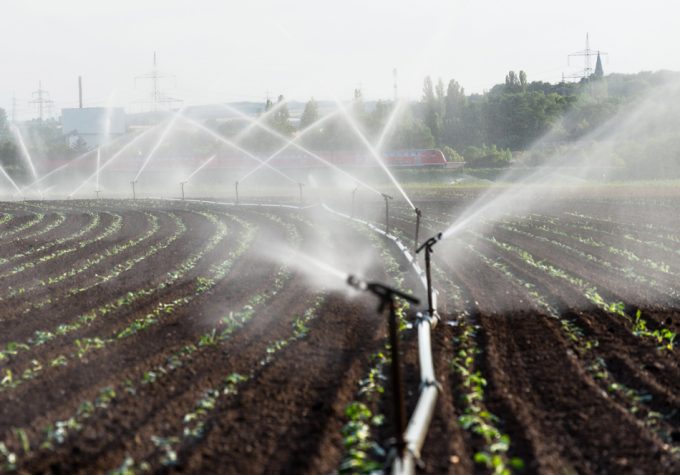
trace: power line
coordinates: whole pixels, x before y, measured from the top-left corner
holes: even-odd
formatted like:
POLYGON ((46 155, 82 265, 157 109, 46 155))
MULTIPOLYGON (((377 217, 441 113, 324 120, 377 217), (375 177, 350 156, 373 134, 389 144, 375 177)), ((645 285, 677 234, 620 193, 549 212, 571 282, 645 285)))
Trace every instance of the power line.
POLYGON ((590 48, 589 35, 587 32, 586 36, 585 49, 580 51, 575 52, 568 55, 568 64, 571 57, 583 57, 584 61, 584 66, 582 72, 569 75, 562 75, 563 81, 566 79, 577 79, 590 78, 593 73, 592 63, 591 58, 609 54, 598 50, 594 50, 590 48))
POLYGON ((173 104, 183 102, 182 100, 170 97, 164 94, 161 90, 161 82, 165 79, 174 79, 176 76, 162 74, 157 65, 157 61, 156 52, 153 53, 153 66, 151 72, 145 75, 135 77, 135 82, 140 79, 147 79, 151 81, 150 101, 146 103, 151 104, 152 110, 153 112, 157 112, 160 110, 172 110, 173 104))
POLYGON ((51 115, 51 109, 53 102, 50 98, 49 92, 43 89, 42 90, 42 85, 40 80, 38 90, 34 91, 32 94, 33 99, 28 103, 34 105, 37 107, 40 120, 43 120, 46 112, 48 116, 51 115))

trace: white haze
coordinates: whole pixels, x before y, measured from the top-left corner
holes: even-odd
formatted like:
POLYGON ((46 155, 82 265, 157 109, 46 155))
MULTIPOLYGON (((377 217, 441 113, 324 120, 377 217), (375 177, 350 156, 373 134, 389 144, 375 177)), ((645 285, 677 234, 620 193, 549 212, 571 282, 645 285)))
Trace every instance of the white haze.
POLYGON ((0 76, 0 107, 12 111, 12 95, 17 98, 19 119, 35 118, 37 110, 28 103, 40 80, 55 102, 54 114, 59 108, 77 106, 77 76, 83 76, 86 106, 105 106, 112 90, 116 88, 118 104, 132 110, 148 99, 150 84, 134 79, 150 72, 153 52, 157 51, 160 68, 171 77, 161 83, 165 92, 190 104, 240 100, 263 100, 267 91, 296 99, 346 97, 360 83, 367 98, 392 98, 393 69, 397 67, 400 96, 412 99, 420 98, 423 76, 455 78, 470 92, 482 92, 501 80, 508 70, 524 69, 532 80, 558 81, 562 75, 582 69, 581 61, 567 62, 567 54, 584 48, 585 33, 590 32, 593 47, 610 53, 606 70, 629 73, 645 70, 680 69, 680 31, 677 27, 680 6, 664 0, 637 2, 575 0, 562 7, 540 0, 507 2, 435 0, 418 3, 405 0, 288 1, 262 0, 235 2, 164 0, 97 2, 81 0, 7 0, 2 3, 3 26, 0 30, 4 73, 0 76))

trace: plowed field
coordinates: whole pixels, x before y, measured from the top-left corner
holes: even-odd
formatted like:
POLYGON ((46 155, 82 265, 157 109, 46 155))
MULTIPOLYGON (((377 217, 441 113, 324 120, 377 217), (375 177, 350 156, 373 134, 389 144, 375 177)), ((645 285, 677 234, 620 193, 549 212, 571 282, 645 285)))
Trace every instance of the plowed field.
MULTIPOLYGON (((138 473, 149 472, 236 473, 320 473, 360 471, 382 466, 392 433, 386 320, 376 315, 376 299, 313 286, 309 277, 262 252, 274 242, 305 250, 319 246, 354 263, 366 276, 425 296, 405 258, 389 240, 365 226, 314 207, 303 209, 217 205, 207 203, 107 200, 0 204, 0 472, 53 473, 138 473)), ((502 218, 482 233, 468 231, 438 244, 433 257, 435 286, 439 289, 442 323, 432 333, 435 367, 442 390, 422 455, 425 473, 449 473, 676 473, 680 472, 680 355, 674 335, 680 330, 680 225, 673 202, 632 199, 625 203, 585 197, 549 211, 502 218)), ((423 202, 423 238, 445 229, 469 198, 423 202)), ((407 325, 402 332, 409 415, 418 397, 417 340, 407 325)), ((391 207, 392 232, 412 246, 413 213, 406 208, 391 207)), ((363 217, 381 223, 381 209, 367 207, 363 217)), ((418 309, 403 309, 406 320, 418 309)))

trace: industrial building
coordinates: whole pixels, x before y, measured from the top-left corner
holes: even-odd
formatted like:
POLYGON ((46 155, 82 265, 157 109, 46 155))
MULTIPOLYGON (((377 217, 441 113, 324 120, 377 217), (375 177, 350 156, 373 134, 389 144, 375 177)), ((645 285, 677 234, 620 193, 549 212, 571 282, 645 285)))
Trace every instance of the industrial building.
POLYGON ((61 120, 63 133, 71 147, 75 147, 81 141, 85 143, 88 148, 95 148, 127 132, 126 114, 123 108, 89 107, 85 108, 74 108, 62 109, 61 120))

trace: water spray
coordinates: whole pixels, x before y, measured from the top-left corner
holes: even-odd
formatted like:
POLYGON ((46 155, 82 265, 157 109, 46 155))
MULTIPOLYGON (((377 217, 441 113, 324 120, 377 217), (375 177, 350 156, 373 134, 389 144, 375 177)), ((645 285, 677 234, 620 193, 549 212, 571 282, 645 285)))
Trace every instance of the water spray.
POLYGON ((293 183, 297 183, 294 179, 277 168, 272 166, 240 146, 233 142, 197 121, 184 116, 179 117, 187 123, 209 135, 228 146, 242 153, 248 157, 267 167, 287 180, 293 183))
POLYGON ((384 193, 381 193, 381 194, 385 201, 385 233, 389 235, 389 203, 388 199, 389 200, 393 199, 393 197, 384 193))
POLYGON ((407 420, 404 398, 403 379, 399 350, 398 322, 395 298, 400 298, 415 305, 420 303, 419 299, 395 289, 379 283, 371 283, 363 281, 351 275, 347 279, 347 283, 355 289, 370 291, 380 299, 380 303, 378 307, 378 314, 383 314, 387 307, 389 311, 388 318, 391 356, 391 380, 394 410, 396 425, 396 447, 399 457, 403 458, 406 446, 405 435, 407 420))
POLYGON ((433 251, 432 246, 442 239, 442 233, 440 232, 423 243, 420 247, 416 249, 416 255, 425 249, 425 259, 426 275, 428 299, 428 312, 431 317, 435 317, 435 313, 436 309, 434 308, 432 283, 431 274, 431 255, 433 251))
POLYGON ((0 172, 13 186, 17 191, 19 195, 22 195, 22 190, 10 176, 2 166, 0 164, 0 172))
POLYGON ((135 184, 139 181, 136 179, 129 182, 132 186, 132 190, 133 200, 136 200, 136 195, 135 184))
MULTIPOLYGON (((374 146, 370 143, 355 121, 338 99, 336 102, 342 113, 357 137, 362 141, 371 155, 391 180, 395 186, 411 208, 415 209, 415 206, 399 182, 389 169, 374 146)), ((388 120, 388 125, 392 124, 392 120, 388 120)), ((392 114, 396 113, 397 109, 396 107, 392 114)))
POLYGON ((423 212, 419 208, 415 208, 416 218, 415 238, 414 239, 414 249, 417 254, 418 247, 419 237, 419 230, 422 213, 423 212))
POLYGON ((300 204, 303 204, 303 189, 304 183, 298 182, 299 192, 299 196, 300 204))
MULTIPOLYGON (((99 173, 109 166, 130 147, 160 126, 160 124, 158 124, 142 132, 126 143, 104 163, 100 166, 99 173)), ((94 173, 90 175, 77 186, 68 196, 73 196, 97 175, 97 170, 94 173)), ((51 174, 67 165, 63 165, 61 168, 49 173, 51 174)), ((74 163, 72 161, 68 163, 74 163)), ((85 155, 80 156, 84 157, 85 155)), ((46 178, 46 176, 42 178, 46 178)))
POLYGON ((29 166, 32 175, 34 180, 38 179, 37 171, 34 165, 32 157, 23 139, 23 137, 18 126, 12 123, 11 129, 18 141, 22 155, 29 166))
MULTIPOLYGON (((273 128, 256 120, 240 111, 230 106, 223 104, 225 108, 247 121, 253 123, 257 122, 257 126, 268 133, 272 136, 285 141, 286 147, 291 146, 295 148, 323 164, 340 173, 358 183, 367 189, 377 194, 381 194, 378 190, 364 182, 348 172, 303 146, 299 144, 295 141, 298 137, 291 139, 285 136, 273 128)), ((212 131, 201 124, 194 121, 194 125, 201 128, 226 143, 231 144, 231 142, 225 142, 225 139, 212 131)), ((268 162, 269 158, 265 161, 255 158, 258 161, 264 166, 271 168, 276 172, 281 173, 277 168, 273 168, 268 162)), ((324 119, 328 118, 330 114, 323 118, 324 119)), ((252 159, 252 155, 246 152, 252 159)), ((189 121, 185 116, 183 119, 189 121)), ((292 181, 286 174, 285 176, 292 181)), ((273 155, 278 155, 278 152, 273 155)))
POLYGON ((351 217, 354 218, 355 216, 355 197, 356 193, 359 188, 358 186, 354 188, 352 192, 352 200, 351 213, 351 217))
MULTIPOLYGON (((308 133, 315 130, 324 122, 330 119, 339 113, 339 111, 334 111, 321 118, 297 132, 295 136, 291 140, 285 139, 286 143, 262 162, 253 168, 245 175, 239 181, 244 181, 263 167, 290 147, 292 143, 298 141, 308 133)), ((262 116, 255 121, 250 123, 248 127, 249 128, 260 126, 262 116)))

